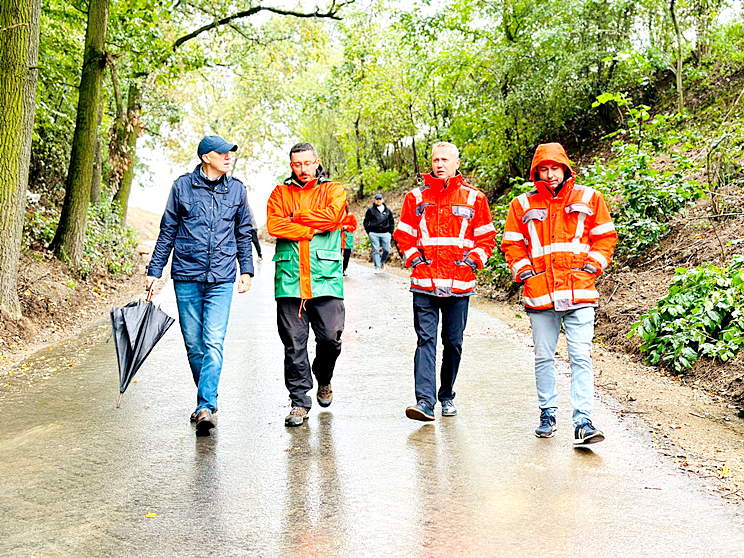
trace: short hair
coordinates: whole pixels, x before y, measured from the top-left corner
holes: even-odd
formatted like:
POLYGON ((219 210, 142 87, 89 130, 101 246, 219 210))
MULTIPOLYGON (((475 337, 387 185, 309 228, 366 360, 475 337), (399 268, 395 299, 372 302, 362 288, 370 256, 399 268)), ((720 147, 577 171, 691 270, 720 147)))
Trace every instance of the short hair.
POLYGON ((317 153, 314 147, 309 143, 301 142, 296 144, 290 149, 289 154, 291 160, 292 154, 297 153, 308 151, 312 151, 313 155, 317 157, 317 153))
POLYGON ((447 142, 441 142, 441 141, 433 144, 431 151, 433 152, 436 148, 445 147, 449 148, 450 149, 454 152, 456 158, 459 158, 459 149, 454 144, 447 142))

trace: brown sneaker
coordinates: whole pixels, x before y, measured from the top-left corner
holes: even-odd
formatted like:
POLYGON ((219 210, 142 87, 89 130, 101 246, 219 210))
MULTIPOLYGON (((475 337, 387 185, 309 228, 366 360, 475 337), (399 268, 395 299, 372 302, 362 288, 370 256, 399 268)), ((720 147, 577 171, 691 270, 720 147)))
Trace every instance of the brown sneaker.
POLYGON ((306 409, 302 407, 293 406, 290 412, 285 419, 285 426, 294 427, 302 425, 304 421, 308 419, 308 413, 306 409))
POLYGON ((316 394, 318 404, 322 407, 328 407, 332 403, 333 397, 333 392, 330 384, 326 385, 319 385, 317 392, 317 396, 316 394))

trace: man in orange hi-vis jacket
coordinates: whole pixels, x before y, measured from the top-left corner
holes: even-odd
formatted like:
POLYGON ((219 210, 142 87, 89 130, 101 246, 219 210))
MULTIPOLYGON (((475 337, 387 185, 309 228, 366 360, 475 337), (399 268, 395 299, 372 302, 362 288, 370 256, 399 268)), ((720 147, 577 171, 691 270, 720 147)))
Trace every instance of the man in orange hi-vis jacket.
POLYGON ((618 237, 605 201, 601 194, 593 189, 575 184, 573 170, 564 148, 558 142, 538 146, 531 165, 530 178, 534 181, 536 189, 515 198, 510 206, 501 247, 511 268, 515 281, 524 283, 524 302, 531 321, 535 351, 535 368, 538 402, 541 410, 540 425, 534 433, 539 437, 552 437, 556 429, 557 394, 554 358, 562 321, 565 330, 572 374, 571 399, 573 410, 574 444, 578 446, 604 441, 604 434, 592 425, 591 418, 594 393, 594 382, 591 355, 595 309, 598 305, 598 294, 594 280, 609 266, 618 237))
POLYGON ((345 319, 343 288, 341 240, 341 225, 346 204, 346 193, 343 186, 324 177, 318 156, 313 146, 308 143, 298 143, 290 149, 291 177, 274 189, 267 203, 267 231, 276 238, 275 269, 275 292, 278 330, 285 349, 284 369, 285 383, 290 395, 292 407, 284 425, 292 427, 299 426, 307 419, 312 399, 306 394, 313 386, 311 370, 318 383, 317 400, 322 407, 330 406, 333 398, 331 383, 336 361, 341 351, 341 340, 345 319), (309 326, 313 328, 316 341, 316 355, 311 368, 307 350, 309 326))
POLYGON ((418 339, 414 362, 415 389, 417 404, 406 409, 406 415, 413 420, 434 421, 434 407, 438 398, 442 406, 442 416, 456 416, 454 384, 460 364, 464 330, 466 326, 469 300, 475 289, 475 270, 483 268, 494 248, 496 232, 485 195, 465 182, 459 171, 460 161, 457 147, 450 143, 440 142, 432 146, 432 174, 422 174, 423 184, 407 194, 403 203, 399 223, 394 236, 406 266, 412 268, 410 289, 413 293, 414 325, 418 339), (436 390, 436 354, 437 332, 440 313, 442 317, 442 338, 444 347, 439 391, 436 390))

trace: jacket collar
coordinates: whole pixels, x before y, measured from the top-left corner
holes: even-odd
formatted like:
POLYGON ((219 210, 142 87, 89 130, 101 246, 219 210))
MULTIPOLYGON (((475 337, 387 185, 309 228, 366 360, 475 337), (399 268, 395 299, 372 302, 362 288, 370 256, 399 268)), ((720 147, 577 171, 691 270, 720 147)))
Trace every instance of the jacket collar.
POLYGON ((536 188, 541 195, 547 196, 550 198, 554 198, 566 196, 571 192, 575 184, 575 180, 570 170, 567 171, 568 176, 564 179, 563 183, 558 186, 555 191, 549 187, 547 182, 543 181, 537 181, 534 183, 536 188))
POLYGON ((444 191, 446 189, 455 190, 465 183, 464 179, 459 171, 457 171, 456 175, 447 180, 438 178, 431 173, 423 173, 421 176, 427 186, 438 192, 444 191))
POLYGON ((202 188, 211 190, 219 194, 227 194, 229 191, 227 175, 223 175, 215 181, 208 180, 202 173, 201 165, 197 165, 197 166, 192 173, 192 186, 196 188, 202 188))
POLYGON ((294 172, 284 182, 285 185, 292 186, 302 189, 312 189, 319 185, 331 181, 324 176, 325 172, 322 166, 319 165, 316 173, 316 177, 305 183, 301 182, 294 172))

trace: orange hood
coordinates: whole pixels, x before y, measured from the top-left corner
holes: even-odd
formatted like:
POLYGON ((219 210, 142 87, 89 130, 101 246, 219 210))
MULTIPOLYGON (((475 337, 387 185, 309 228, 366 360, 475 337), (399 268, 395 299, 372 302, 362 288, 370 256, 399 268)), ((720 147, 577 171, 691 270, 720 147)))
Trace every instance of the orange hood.
POLYGON ((530 172, 530 179, 536 183, 540 180, 537 174, 537 167, 542 163, 549 161, 556 162, 565 165, 569 174, 566 178, 574 176, 574 173, 565 150, 560 143, 548 143, 539 145, 536 150, 532 162, 530 172))

